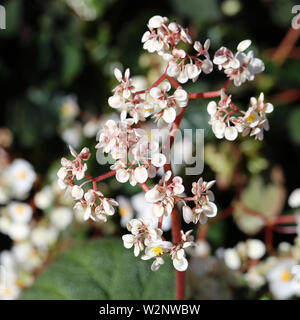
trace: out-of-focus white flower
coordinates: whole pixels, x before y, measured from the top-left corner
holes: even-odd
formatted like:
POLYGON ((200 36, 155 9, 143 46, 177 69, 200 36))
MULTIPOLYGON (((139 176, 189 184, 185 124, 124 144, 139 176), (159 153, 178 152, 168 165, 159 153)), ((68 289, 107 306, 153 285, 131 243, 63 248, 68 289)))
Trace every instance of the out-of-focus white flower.
POLYGON ((19 202, 13 201, 7 207, 8 212, 13 221, 21 223, 27 223, 31 220, 32 216, 32 208, 26 203, 19 202))
POLYGON ((61 107, 61 113, 63 117, 64 118, 68 120, 72 120, 78 116, 80 111, 80 109, 78 105, 75 97, 71 96, 66 96, 61 107))
POLYGON ((49 207, 52 203, 54 199, 54 192, 51 186, 44 186, 40 191, 35 194, 34 198, 34 202, 37 208, 44 210, 49 207))
POLYGON ((18 287, 16 283, 5 283, 7 284, 0 285, 0 300, 14 300, 18 298, 21 292, 20 288, 18 287))
POLYGON ((257 268, 253 267, 248 270, 244 276, 247 283, 249 287, 255 290, 256 290, 262 287, 266 282, 265 277, 258 272, 257 268))
POLYGON ((294 190, 290 195, 288 199, 288 203, 291 208, 295 208, 300 207, 300 188, 298 188, 294 190))
POLYGON ((26 198, 36 179, 36 174, 31 164, 23 159, 15 159, 5 172, 5 177, 9 184, 12 196, 18 199, 22 200, 26 198))
POLYGON ((61 137, 63 141, 67 144, 73 146, 71 147, 77 148, 79 147, 82 141, 82 126, 80 123, 76 122, 77 123, 74 123, 72 127, 67 128, 61 132, 61 137))
POLYGON ((28 224, 23 223, 19 222, 14 222, 16 223, 12 223, 9 229, 9 233, 8 234, 12 239, 16 241, 20 241, 24 240, 29 236, 30 232, 30 228, 28 224))
POLYGON ((71 223, 73 218, 73 214, 71 209, 66 207, 59 207, 54 209, 53 209, 50 214, 50 220, 52 225, 59 230, 61 230, 61 231, 67 228, 67 226, 71 223))
POLYGON ((132 219, 134 214, 133 209, 131 205, 131 203, 126 197, 119 195, 116 199, 119 204, 119 214, 121 218, 121 220, 120 222, 122 227, 125 227, 130 220, 132 219))
POLYGON ((249 258, 252 259, 259 259, 263 257, 266 251, 266 249, 264 244, 261 240, 257 239, 249 239, 246 241, 247 253, 249 258))
POLYGON ((293 279, 292 268, 298 263, 292 259, 282 259, 273 267, 267 275, 267 281, 268 279, 270 289, 275 298, 280 300, 284 300, 289 298, 296 294, 292 279, 293 279))
POLYGON ((225 263, 230 269, 237 270, 241 267, 241 261, 237 251, 235 249, 231 248, 227 249, 225 249, 224 254, 224 261, 225 263))
POLYGON ((1 217, 0 215, 0 231, 5 234, 9 234, 10 226, 11 228, 12 223, 11 219, 7 216, 6 215, 2 215, 1 217))
POLYGON ((14 245, 12 249, 13 256, 15 257, 16 261, 20 267, 24 270, 31 272, 37 268, 41 265, 43 261, 37 249, 33 247, 33 245, 29 242, 22 242, 14 245))
POLYGON ((52 246, 56 241, 58 237, 58 232, 54 227, 44 226, 41 225, 36 227, 31 231, 30 238, 31 242, 40 250, 43 252, 47 252, 50 246, 52 246))

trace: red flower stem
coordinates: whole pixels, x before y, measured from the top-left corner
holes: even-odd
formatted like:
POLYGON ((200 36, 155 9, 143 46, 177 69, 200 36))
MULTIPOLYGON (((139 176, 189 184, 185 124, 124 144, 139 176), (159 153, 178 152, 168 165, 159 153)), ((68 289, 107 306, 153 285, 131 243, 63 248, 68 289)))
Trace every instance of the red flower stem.
POLYGON ((159 80, 157 80, 147 89, 139 91, 136 92, 135 95, 142 94, 146 92, 148 92, 154 87, 158 86, 161 82, 167 78, 167 77, 166 73, 164 73, 157 79, 159 80))
POLYGON ((221 90, 226 91, 231 81, 232 80, 228 79, 223 86, 222 89, 214 91, 210 91, 197 93, 189 93, 189 99, 194 100, 192 99, 208 98, 219 97, 221 94, 221 90))
POLYGON ((170 82, 175 89, 180 88, 178 87, 182 87, 181 86, 177 81, 176 79, 167 75, 166 77, 170 82))
POLYGON ((145 183, 139 183, 140 187, 142 188, 144 192, 146 192, 150 190, 149 186, 145 183))
POLYGON ((163 218, 165 216, 161 216, 158 221, 158 228, 161 229, 162 228, 163 218))
POLYGON ((104 174, 97 176, 98 177, 93 177, 87 174, 85 174, 85 177, 91 181, 94 182, 98 182, 106 179, 110 177, 115 175, 117 171, 113 170, 111 171, 110 171, 104 174))
MULTIPOLYGON (((180 234, 181 228, 181 217, 177 207, 174 207, 174 208, 171 215, 172 223, 172 240, 174 244, 180 242, 181 238, 180 234)), ((176 290, 176 300, 184 300, 185 294, 185 272, 181 272, 176 270, 175 280, 176 290)))
POLYGON ((273 251, 273 226, 272 224, 268 224, 265 229, 265 242, 266 248, 269 253, 272 253, 273 251))

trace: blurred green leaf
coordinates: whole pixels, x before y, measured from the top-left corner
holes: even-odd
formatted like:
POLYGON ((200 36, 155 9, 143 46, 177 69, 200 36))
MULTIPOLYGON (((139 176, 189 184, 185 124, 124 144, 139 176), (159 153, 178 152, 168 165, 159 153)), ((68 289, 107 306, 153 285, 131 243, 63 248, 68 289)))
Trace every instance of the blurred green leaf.
POLYGON ((150 270, 151 261, 146 262, 134 257, 132 250, 125 249, 120 240, 110 238, 96 241, 90 241, 76 246, 65 252, 55 261, 38 277, 33 286, 24 292, 22 299, 95 299, 99 300, 106 299, 174 299, 174 274, 170 259, 156 273, 150 270))
POLYGON ((63 49, 63 61, 62 78, 63 82, 67 84, 71 82, 76 76, 80 70, 82 66, 82 55, 80 51, 80 49, 75 46, 70 45, 66 45, 63 49))
POLYGON ((171 0, 172 5, 173 5, 175 10, 180 14, 189 18, 192 19, 195 24, 200 25, 204 23, 210 22, 214 21, 220 17, 221 13, 219 7, 219 3, 215 0, 206 1, 204 0, 184 0, 186 1, 178 0, 171 0))
MULTIPOLYGON (((280 214, 284 204, 286 194, 284 188, 279 181, 276 181, 276 175, 273 179, 272 183, 265 185, 261 176, 252 176, 247 187, 243 191, 241 195, 241 203, 249 208, 258 211, 262 214, 267 217, 271 217, 276 216, 280 214)), ((261 218, 251 215, 243 210, 241 207, 237 206, 235 209, 233 216, 236 223, 240 229, 240 230, 249 235, 255 235, 263 228, 264 224, 263 220, 261 218)), ((274 171, 273 174, 274 177, 274 171)))
POLYGON ((296 143, 300 144, 300 110, 299 108, 292 111, 289 116, 288 123, 289 131, 292 138, 296 143))

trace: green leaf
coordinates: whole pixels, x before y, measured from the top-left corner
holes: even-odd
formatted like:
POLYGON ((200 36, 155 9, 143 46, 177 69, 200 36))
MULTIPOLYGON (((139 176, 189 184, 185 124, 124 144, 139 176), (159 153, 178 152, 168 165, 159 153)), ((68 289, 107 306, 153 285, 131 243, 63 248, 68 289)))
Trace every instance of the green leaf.
POLYGON ((54 299, 95 299, 99 300, 106 299, 116 300, 121 299, 174 299, 174 272, 169 259, 157 272, 150 271, 151 261, 144 261, 139 258, 134 258, 133 251, 124 248, 121 240, 110 238, 100 240, 93 240, 77 245, 65 252, 44 271, 36 280, 32 287, 24 291, 22 298, 26 300, 31 299, 35 300, 54 299))

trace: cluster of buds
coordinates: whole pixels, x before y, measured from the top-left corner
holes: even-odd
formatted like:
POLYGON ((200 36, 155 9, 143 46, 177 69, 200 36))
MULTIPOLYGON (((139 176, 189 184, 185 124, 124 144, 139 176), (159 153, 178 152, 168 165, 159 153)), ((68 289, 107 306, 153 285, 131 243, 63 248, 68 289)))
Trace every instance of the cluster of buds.
POLYGON ((116 180, 122 183, 129 181, 132 186, 136 185, 138 183, 144 183, 148 178, 152 178, 156 176, 157 168, 162 167, 166 162, 166 158, 163 154, 159 152, 159 143, 155 141, 150 141, 150 138, 145 130, 130 127, 134 123, 127 118, 126 121, 122 121, 118 123, 112 120, 108 120, 105 125, 99 136, 99 142, 95 148, 102 148, 105 153, 110 152, 112 156, 116 161, 111 167, 112 170, 116 170, 116 180))
POLYGON ((216 137, 220 139, 224 137, 229 141, 233 141, 238 137, 238 133, 242 133, 243 137, 249 134, 259 140, 262 140, 264 135, 263 132, 269 130, 269 123, 266 114, 272 112, 274 108, 271 103, 264 103, 264 96, 262 92, 257 100, 253 96, 250 100, 250 106, 246 112, 238 109, 231 101, 231 96, 227 96, 222 89, 221 94, 221 98, 217 106, 215 100, 208 103, 207 110, 211 117, 209 124, 212 124, 212 129, 216 137), (238 112, 241 115, 237 115, 238 112))
POLYGON ((65 158, 61 158, 61 164, 62 166, 57 173, 58 179, 58 183, 61 189, 65 189, 69 186, 73 186, 75 177, 79 181, 83 179, 87 168, 87 164, 83 162, 86 161, 90 158, 90 152, 88 148, 83 148, 79 154, 70 146, 69 146, 71 154, 75 159, 73 160, 69 160, 65 158))
POLYGON ((192 223, 190 222, 196 223, 200 222, 201 224, 205 224, 208 218, 216 217, 217 213, 217 207, 214 203, 214 195, 210 188, 215 184, 215 180, 209 182, 205 182, 201 177, 197 182, 193 182, 192 187, 192 192, 194 196, 192 200, 196 206, 192 210, 189 206, 185 205, 183 207, 183 217, 186 223, 192 223))
POLYGON ((232 51, 225 47, 222 47, 215 53, 213 61, 218 66, 219 70, 223 69, 228 78, 233 81, 235 86, 239 86, 246 81, 250 81, 254 79, 254 75, 263 71, 264 71, 264 65, 263 61, 259 59, 254 57, 253 51, 249 51, 246 55, 244 52, 251 44, 251 40, 244 40, 238 44, 237 48, 237 52, 233 55, 232 51))
POLYGON ((184 192, 184 187, 182 183, 182 178, 177 176, 170 181, 172 175, 171 171, 167 171, 161 179, 158 184, 153 187, 153 188, 146 192, 145 197, 146 201, 155 205, 153 209, 156 216, 159 217, 171 214, 172 210, 173 210, 176 198, 177 197, 184 192))
POLYGON ((157 87, 153 87, 150 91, 150 95, 153 101, 152 102, 154 107, 156 111, 154 117, 154 119, 159 122, 157 123, 158 127, 162 127, 165 123, 169 124, 174 122, 178 112, 181 108, 186 107, 188 103, 188 95, 186 91, 181 88, 176 89, 172 95, 168 95, 167 92, 171 89, 171 85, 168 81, 164 81, 161 85, 157 87))
POLYGON ((107 222, 107 216, 112 216, 115 211, 114 206, 118 206, 118 202, 111 198, 105 198, 103 194, 99 191, 91 189, 84 193, 83 189, 78 186, 74 186, 72 190, 72 195, 76 197, 79 201, 75 204, 74 209, 82 213, 84 220, 92 219, 94 221, 98 221, 107 222), (80 199, 78 199, 78 195, 81 195, 80 199))
POLYGON ((148 25, 149 31, 145 32, 142 38, 143 48, 149 51, 150 53, 157 52, 162 55, 166 51, 170 49, 170 47, 173 48, 181 41, 191 44, 192 42, 191 36, 189 35, 188 30, 184 28, 178 24, 174 22, 169 23, 168 18, 157 15, 153 17, 149 20, 148 25))

